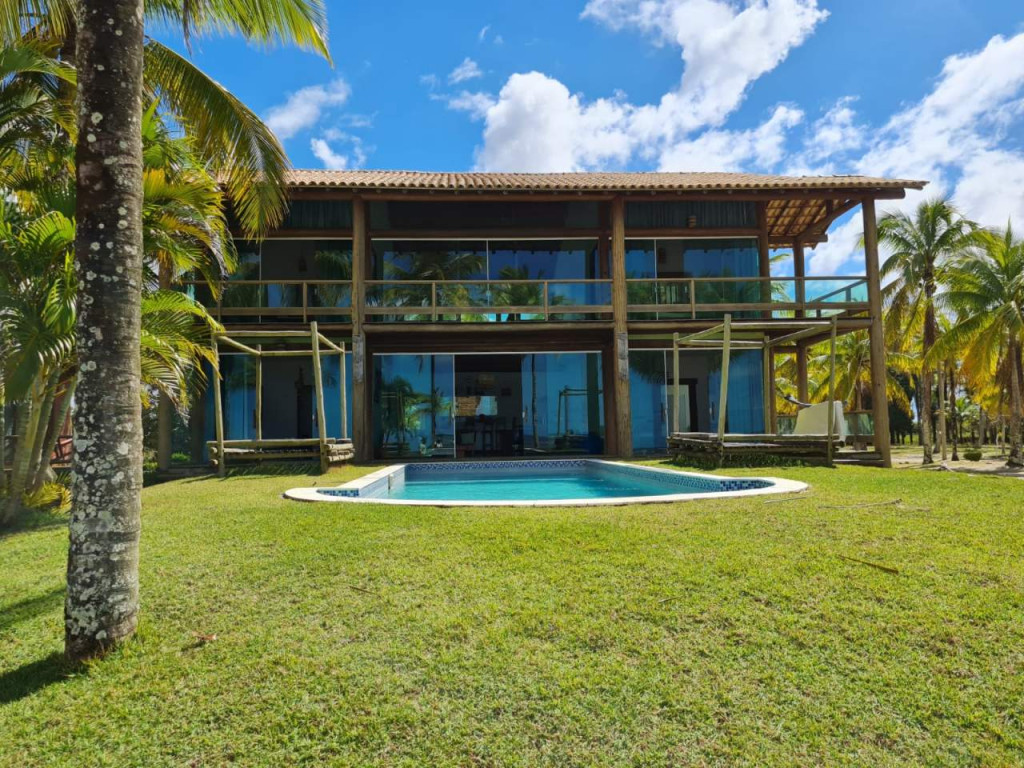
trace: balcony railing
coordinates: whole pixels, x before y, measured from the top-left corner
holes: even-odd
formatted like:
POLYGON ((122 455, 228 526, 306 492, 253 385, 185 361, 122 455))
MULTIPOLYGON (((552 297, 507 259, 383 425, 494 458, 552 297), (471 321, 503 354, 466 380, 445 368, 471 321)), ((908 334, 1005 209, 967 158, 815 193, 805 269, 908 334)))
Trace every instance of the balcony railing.
POLYGON ((867 282, 865 277, 826 277, 782 278, 736 277, 627 279, 627 295, 629 320, 695 319, 721 316, 726 311, 738 317, 753 316, 792 317, 799 311, 810 317, 822 317, 853 311, 862 311, 868 309, 867 282))
MULTIPOLYGON (((367 280, 365 313, 368 323, 441 323, 550 322, 610 320, 612 311, 612 281, 607 279, 544 280, 367 280)), ((728 311, 738 317, 820 317, 868 310, 866 277, 836 277, 774 278, 736 277, 627 279, 628 318, 633 321, 716 318, 728 311)), ((223 282, 219 300, 214 301, 208 287, 202 282, 185 283, 219 320, 230 322, 349 322, 351 317, 352 282, 332 280, 235 280, 223 282)))
POLYGON ((221 283, 219 300, 214 301, 206 283, 196 281, 187 282, 199 300, 212 310, 216 319, 240 322, 307 322, 312 319, 330 322, 348 322, 351 317, 351 282, 331 280, 231 280, 221 283))
POLYGON ((611 280, 559 280, 367 281, 365 313, 369 322, 489 322, 595 320, 611 319, 611 280))

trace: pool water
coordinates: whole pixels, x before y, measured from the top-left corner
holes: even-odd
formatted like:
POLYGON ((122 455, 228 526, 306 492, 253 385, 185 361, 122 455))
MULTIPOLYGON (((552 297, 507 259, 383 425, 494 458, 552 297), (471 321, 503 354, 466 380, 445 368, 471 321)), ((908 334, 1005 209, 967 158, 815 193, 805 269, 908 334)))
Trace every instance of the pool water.
POLYGON ((557 500, 615 498, 665 495, 700 491, 697 487, 689 489, 676 485, 611 474, 584 471, 572 473, 540 472, 509 476, 506 472, 499 476, 481 473, 459 477, 407 475, 404 485, 391 491, 388 497, 397 499, 450 501, 455 500, 557 500))
POLYGON ((598 459, 530 459, 475 462, 434 462, 392 465, 334 488, 296 488, 286 492, 286 497, 303 501, 332 501, 447 506, 473 505, 488 506, 516 505, 539 506, 554 504, 589 505, 677 501, 706 497, 788 492, 807 488, 805 484, 774 478, 736 478, 699 474, 598 459))

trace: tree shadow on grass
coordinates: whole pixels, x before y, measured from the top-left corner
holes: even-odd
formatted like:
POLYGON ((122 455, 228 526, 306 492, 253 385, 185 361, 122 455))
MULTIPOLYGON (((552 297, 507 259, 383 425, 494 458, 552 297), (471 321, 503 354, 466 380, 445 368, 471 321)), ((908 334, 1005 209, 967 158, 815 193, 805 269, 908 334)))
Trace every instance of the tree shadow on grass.
POLYGON ((12 604, 0 606, 0 633, 12 628, 16 625, 52 610, 63 603, 65 587, 60 585, 40 595, 28 598, 12 604))
POLYGON ((69 518, 67 513, 52 509, 42 510, 25 510, 14 524, 4 527, 0 527, 0 541, 7 537, 22 533, 60 527, 67 527, 69 518))
POLYGON ((51 685, 65 681, 82 669, 81 665, 66 660, 62 654, 55 652, 35 662, 28 663, 0 675, 0 705, 16 702, 51 685))

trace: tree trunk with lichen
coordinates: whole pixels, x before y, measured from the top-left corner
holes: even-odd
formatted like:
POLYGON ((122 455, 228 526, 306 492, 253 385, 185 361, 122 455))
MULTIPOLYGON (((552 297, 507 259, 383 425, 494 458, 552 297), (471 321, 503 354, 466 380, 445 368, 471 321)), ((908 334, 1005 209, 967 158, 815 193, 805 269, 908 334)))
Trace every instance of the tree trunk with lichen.
POLYGON ((140 329, 142 273, 142 151, 141 136, 143 49, 143 0, 79 0, 77 34, 78 95, 76 268, 79 283, 77 329, 79 373, 74 419, 73 504, 71 516, 65 613, 65 654, 75 660, 99 656, 134 633, 138 616, 138 560, 142 475, 142 433, 140 395, 140 329))
POLYGON ((1010 418, 1009 422, 1010 442, 1010 450, 1006 465, 1012 467, 1019 467, 1024 466, 1024 456, 1022 456, 1022 413, 1022 396, 1021 365, 1021 351, 1019 343, 1011 341, 1008 352, 1010 356, 1010 377, 1011 381, 1010 394, 1010 418))

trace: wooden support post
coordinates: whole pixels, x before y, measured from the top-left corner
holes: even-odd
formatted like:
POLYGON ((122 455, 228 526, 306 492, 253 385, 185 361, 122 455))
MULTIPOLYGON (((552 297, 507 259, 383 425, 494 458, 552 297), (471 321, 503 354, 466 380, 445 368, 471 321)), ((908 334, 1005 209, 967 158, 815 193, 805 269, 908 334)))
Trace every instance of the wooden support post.
POLYGON ((805 403, 809 402, 809 393, 808 372, 807 361, 808 363, 807 347, 804 343, 798 343, 796 351, 797 393, 797 399, 801 402, 805 403))
POLYGON ((339 359, 340 421, 340 438, 344 440, 349 438, 347 410, 347 402, 346 383, 347 365, 345 345, 346 344, 342 343, 339 359))
POLYGON ((256 349, 258 353, 256 357, 257 361, 256 381, 255 426, 256 437, 257 441, 262 440, 262 413, 263 391, 262 345, 257 345, 256 349))
POLYGON ((728 389, 729 369, 731 353, 730 345, 731 341, 731 314, 726 314, 724 318, 723 331, 722 364, 720 388, 719 407, 717 431, 719 443, 723 443, 726 429, 726 420, 728 389))
POLYGON ((356 197, 353 202, 352 303, 352 313, 353 431, 353 445, 356 461, 369 461, 372 457, 372 419, 369 414, 370 407, 367 368, 370 361, 366 359, 364 330, 365 310, 365 282, 369 273, 369 247, 367 221, 367 208, 362 198, 356 197))
POLYGON ((827 417, 828 421, 827 438, 827 466, 834 466, 834 448, 833 441, 835 433, 835 386, 836 364, 836 320, 833 316, 830 331, 830 363, 828 397, 827 417))
MULTIPOLYGON (((767 218, 767 202, 759 202, 756 204, 758 235, 759 274, 761 279, 759 283, 760 303, 767 303, 771 302, 771 282, 765 279, 771 277, 770 245, 767 218)), ((765 318, 771 318, 772 314, 771 310, 763 310, 760 315, 765 318)))
POLYGON ((614 335, 614 350, 616 413, 617 451, 622 458, 630 458, 633 454, 628 350, 628 304, 625 259, 625 222, 624 201, 620 196, 611 201, 612 248, 612 300, 614 335))
POLYGON ((766 334, 762 350, 763 401, 764 432, 774 434, 776 430, 774 412, 775 388, 772 351, 768 344, 768 339, 766 334))
MULTIPOLYGON (((793 242, 793 263, 795 283, 794 292, 795 300, 799 307, 803 307, 806 303, 805 258, 804 243, 798 239, 793 242)), ((806 317, 806 309, 800 308, 795 313, 796 317, 806 317)))
POLYGON ((673 433, 679 433, 681 421, 680 414, 680 375, 679 352, 679 333, 673 333, 673 340, 673 433))
POLYGON ((215 433, 218 455, 217 454, 218 475, 223 478, 226 473, 226 457, 224 445, 224 431, 220 365, 219 348, 216 333, 212 337, 212 345, 214 360, 212 382, 214 393, 215 433))
POLYGON ((870 351, 874 443, 875 450, 880 456, 884 467, 892 467, 888 407, 886 388, 887 372, 883 322, 875 200, 866 197, 862 203, 866 268, 870 321, 870 351))
POLYGON ((319 444, 320 448, 320 458, 321 472, 326 472, 328 468, 327 441, 327 428, 325 416, 325 407, 323 393, 323 383, 320 353, 320 345, 316 320, 310 323, 311 331, 311 340, 313 364, 313 371, 319 444))

